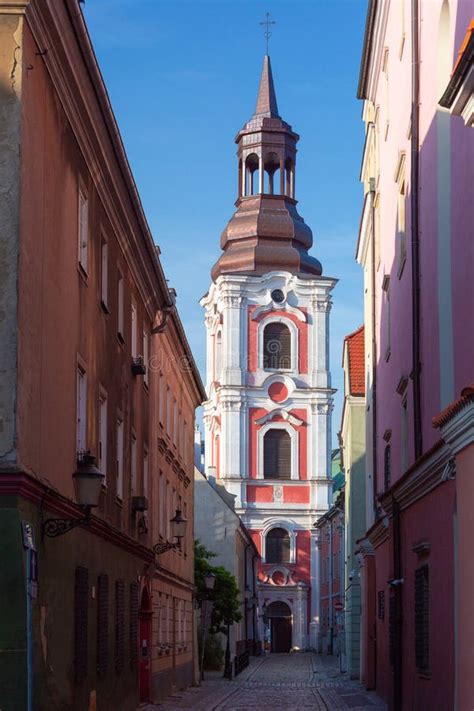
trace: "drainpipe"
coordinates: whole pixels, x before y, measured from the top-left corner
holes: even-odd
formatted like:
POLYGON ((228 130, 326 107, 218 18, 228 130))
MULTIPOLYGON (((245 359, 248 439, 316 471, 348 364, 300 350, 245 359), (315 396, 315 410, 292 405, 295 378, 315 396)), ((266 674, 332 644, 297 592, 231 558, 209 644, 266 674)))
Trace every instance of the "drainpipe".
POLYGON ((332 528, 332 521, 330 518, 329 523, 329 591, 330 621, 330 631, 329 650, 329 654, 332 655, 333 651, 334 620, 333 597, 333 551, 332 528))
MULTIPOLYGON (((372 416, 372 494, 374 517, 377 518, 377 368, 376 370, 377 356, 376 323, 376 280, 375 275, 376 271, 375 226, 375 179, 371 177, 370 182, 371 218, 371 229, 372 233, 371 248, 371 311, 372 333, 372 398, 371 402, 372 416)), ((372 122, 370 130, 375 130, 375 126, 372 122)))
POLYGON ((412 267, 412 325, 413 395, 414 430, 414 441, 415 461, 421 456, 423 451, 422 436, 421 407, 421 385, 420 326, 421 315, 420 302, 420 275, 419 252, 419 101, 420 97, 419 56, 419 0, 412 0, 412 102, 411 125, 411 245, 412 267))
POLYGON ((393 693, 393 707, 394 711, 403 711, 402 702, 402 593, 403 585, 401 555, 401 535, 400 512, 400 506, 395 497, 392 497, 392 506, 393 516, 392 525, 393 547, 393 566, 394 578, 390 583, 392 587, 394 598, 394 611, 395 615, 394 624, 394 670, 393 693))

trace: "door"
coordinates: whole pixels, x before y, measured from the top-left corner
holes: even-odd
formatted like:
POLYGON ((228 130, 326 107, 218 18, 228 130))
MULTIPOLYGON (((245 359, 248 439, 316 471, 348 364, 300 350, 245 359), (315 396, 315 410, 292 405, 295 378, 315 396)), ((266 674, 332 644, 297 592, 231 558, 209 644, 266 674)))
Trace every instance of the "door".
POLYGON ((292 640, 292 627, 291 618, 285 618, 272 618, 271 623, 272 623, 271 632, 271 651, 277 653, 285 653, 290 652, 292 640))

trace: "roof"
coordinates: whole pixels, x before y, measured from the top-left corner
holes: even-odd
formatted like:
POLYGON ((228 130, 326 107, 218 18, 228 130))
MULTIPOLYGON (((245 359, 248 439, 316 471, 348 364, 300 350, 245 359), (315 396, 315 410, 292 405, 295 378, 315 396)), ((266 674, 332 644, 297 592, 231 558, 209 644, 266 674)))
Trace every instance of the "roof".
POLYGON ((269 55, 265 55, 257 100, 255 115, 264 115, 270 118, 279 118, 277 103, 269 55))
POLYGON ((365 396, 365 349, 364 326, 362 324, 357 330, 345 337, 344 342, 344 348, 347 344, 349 373, 348 371, 349 389, 349 395, 361 396, 365 396))
POLYGON ((462 85, 474 63, 474 16, 468 27, 467 31, 460 48, 457 57, 449 83, 443 95, 440 100, 440 105, 446 108, 450 108, 458 93, 462 85))
POLYGON ((464 409, 469 404, 474 401, 474 383, 473 383, 462 390, 460 398, 449 405, 435 417, 433 418, 432 422, 434 427, 437 428, 444 426, 456 415, 464 409))

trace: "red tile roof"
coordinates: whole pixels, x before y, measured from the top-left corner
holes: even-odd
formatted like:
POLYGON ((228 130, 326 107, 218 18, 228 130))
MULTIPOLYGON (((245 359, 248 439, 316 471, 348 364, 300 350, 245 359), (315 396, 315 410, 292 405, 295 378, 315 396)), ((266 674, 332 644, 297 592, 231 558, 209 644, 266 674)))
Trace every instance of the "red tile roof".
POLYGON ((434 427, 437 428, 447 424, 450 420, 472 401, 474 401, 474 383, 473 383, 462 390, 460 398, 449 405, 435 417, 433 418, 432 422, 434 427))
POLYGON ((365 395, 365 351, 364 326, 362 325, 359 329, 345 337, 344 342, 347 346, 348 350, 349 374, 349 390, 351 395, 361 396, 365 395))
POLYGON ((474 35, 474 17, 473 17, 468 27, 467 31, 460 48, 457 57, 452 73, 454 74, 460 62, 465 51, 466 51, 470 41, 472 33, 474 35))

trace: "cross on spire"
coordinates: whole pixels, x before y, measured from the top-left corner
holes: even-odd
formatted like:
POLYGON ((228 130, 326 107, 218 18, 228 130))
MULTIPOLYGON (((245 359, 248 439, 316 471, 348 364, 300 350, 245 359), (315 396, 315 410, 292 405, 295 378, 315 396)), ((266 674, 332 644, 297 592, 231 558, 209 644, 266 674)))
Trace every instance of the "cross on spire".
POLYGON ((270 30, 270 26, 274 25, 277 23, 269 18, 272 17, 268 11, 266 14, 266 19, 259 24, 265 27, 264 35, 266 42, 266 53, 268 56, 269 44, 269 40, 273 33, 270 30))

